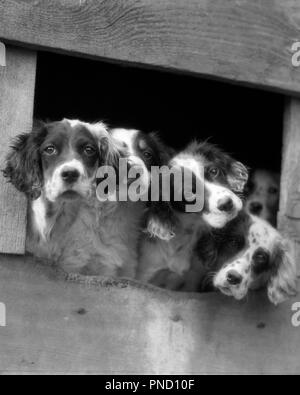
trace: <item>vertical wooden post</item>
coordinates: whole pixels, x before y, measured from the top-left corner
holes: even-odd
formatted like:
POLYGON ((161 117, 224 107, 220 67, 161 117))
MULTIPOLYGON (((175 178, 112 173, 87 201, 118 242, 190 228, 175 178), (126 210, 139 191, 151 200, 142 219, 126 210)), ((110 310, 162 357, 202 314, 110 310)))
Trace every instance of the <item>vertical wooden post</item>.
MULTIPOLYGON (((33 112, 36 69, 36 53, 31 51, 10 47, 6 48, 6 67, 0 67, 0 168, 3 169, 4 165, 4 160, 8 150, 11 139, 18 134, 31 131, 32 126, 33 112)), ((12 186, 7 184, 1 172, 0 177, 0 253, 21 254, 25 253, 26 223, 26 201, 25 197, 17 192, 12 186)))
POLYGON ((281 192, 281 200, 279 218, 279 229, 294 243, 297 261, 300 273, 300 100, 289 98, 286 101, 284 124, 283 160, 282 169, 281 192))

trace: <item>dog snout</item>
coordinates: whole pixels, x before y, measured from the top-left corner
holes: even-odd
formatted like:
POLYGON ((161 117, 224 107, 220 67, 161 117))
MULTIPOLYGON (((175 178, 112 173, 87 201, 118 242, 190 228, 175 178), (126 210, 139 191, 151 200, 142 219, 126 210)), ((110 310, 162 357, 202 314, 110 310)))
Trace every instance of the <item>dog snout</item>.
POLYGON ((224 212, 229 213, 233 211, 234 207, 234 203, 231 197, 226 197, 222 199, 218 202, 218 210, 224 212))
POLYGON ((70 184, 74 184, 79 179, 80 175, 79 171, 76 169, 70 169, 72 168, 66 169, 66 168, 62 171, 61 176, 62 178, 65 183, 70 184))
POLYGON ((242 282, 243 278, 236 270, 232 270, 227 273, 227 282, 231 285, 240 285, 242 282))
POLYGON ((250 212, 255 215, 259 215, 262 211, 263 209, 263 205, 261 203, 257 202, 252 202, 249 207, 250 212))

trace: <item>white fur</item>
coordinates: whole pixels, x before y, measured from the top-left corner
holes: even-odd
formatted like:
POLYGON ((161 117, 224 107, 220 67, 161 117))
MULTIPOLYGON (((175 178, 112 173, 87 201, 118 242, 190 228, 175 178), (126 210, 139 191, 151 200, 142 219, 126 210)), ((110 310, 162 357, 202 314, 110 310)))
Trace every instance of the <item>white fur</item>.
POLYGON ((47 231, 46 206, 45 203, 42 197, 40 197, 40 198, 32 202, 31 208, 33 213, 32 217, 33 221, 32 225, 37 233, 41 235, 42 239, 46 241, 47 235, 46 237, 47 231))
POLYGON ((55 202, 60 195, 67 190, 71 190, 75 191, 84 196, 87 196, 90 190, 91 181, 88 177, 85 169, 82 162, 77 159, 72 160, 64 163, 57 167, 53 173, 51 179, 47 180, 45 186, 45 190, 46 198, 51 202, 55 202), (70 170, 70 169, 79 171, 80 176, 77 182, 71 187, 65 184, 62 178, 62 173, 66 170, 70 170))
POLYGON ((209 212, 202 215, 204 219, 208 224, 214 228, 222 228, 229 222, 234 219, 237 215, 243 208, 243 204, 240 198, 227 188, 225 188, 219 185, 206 181, 205 184, 206 189, 210 192, 210 196, 208 200, 208 208, 209 212), (226 198, 229 198, 233 201, 234 207, 233 211, 229 213, 223 212, 218 209, 218 206, 221 200, 226 198))
POLYGON ((140 157, 138 153, 135 148, 135 143, 139 133, 139 131, 134 129, 128 129, 116 128, 111 131, 112 138, 121 144, 127 152, 127 160, 130 166, 139 172, 141 179, 142 186, 146 186, 147 191, 150 184, 150 177, 149 172, 144 162, 140 157))
POLYGON ((138 130, 117 128, 118 129, 113 129, 111 132, 112 137, 125 145, 126 145, 126 149, 127 149, 130 156, 135 156, 134 142, 139 132, 138 130))
MULTIPOLYGON (((137 264, 137 245, 141 230, 141 221, 145 208, 143 203, 117 202, 110 202, 102 203, 97 200, 93 185, 94 179, 87 179, 87 174, 81 162, 76 159, 59 166, 55 171, 52 180, 48 180, 39 199, 32 202, 29 212, 29 230, 27 240, 27 251, 40 258, 48 260, 69 273, 79 273, 85 275, 118 276, 134 278, 137 264), (79 193, 78 199, 68 201, 56 198, 65 191, 61 181, 61 173, 65 167, 77 169, 81 175, 80 179, 72 188, 79 193)), ((84 125, 96 136, 99 141, 104 137, 108 139, 110 146, 115 147, 112 139, 106 130, 103 124, 90 125, 77 121, 68 121, 73 129, 79 125, 84 125)), ((113 154, 113 147, 110 153, 113 154)))
POLYGON ((203 167, 202 169, 200 168, 201 164, 201 163, 195 156, 195 158, 188 154, 182 153, 184 154, 180 154, 171 161, 171 166, 175 166, 181 168, 185 168, 192 172, 197 178, 203 182, 204 182, 203 174, 204 174, 203 167))

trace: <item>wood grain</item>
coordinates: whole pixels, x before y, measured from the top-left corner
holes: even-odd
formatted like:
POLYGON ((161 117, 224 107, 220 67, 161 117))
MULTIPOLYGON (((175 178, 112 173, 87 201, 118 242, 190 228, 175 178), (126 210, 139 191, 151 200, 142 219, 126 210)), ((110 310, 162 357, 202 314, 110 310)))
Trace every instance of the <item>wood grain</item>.
POLYGON ((286 100, 284 127, 283 162, 282 166, 281 189, 281 199, 279 219, 279 228, 287 237, 294 241, 299 269, 300 274, 300 154, 300 100, 290 98, 286 100))
MULTIPOLYGON (((36 65, 36 54, 35 52, 8 47, 6 55, 6 67, 0 67, 0 135, 1 139, 0 150, 0 168, 4 169, 4 161, 8 151, 11 139, 18 134, 30 131, 32 126, 34 96, 36 65)), ((21 254, 25 253, 26 213, 26 201, 25 197, 17 192, 14 187, 8 185, 1 172, 0 175, 0 252, 6 253, 21 254)))
POLYGON ((32 47, 88 56, 96 58, 171 69, 179 71, 197 73, 204 76, 229 80, 236 83, 253 84, 261 87, 296 93, 300 93, 300 69, 292 66, 292 46, 296 41, 300 41, 300 2, 296 0, 167 0, 50 0, 0 0, 0 37, 7 42, 11 42, 32 47))
POLYGON ((0 373, 23 373, 52 374, 56 373, 147 374, 199 374, 216 373, 225 374, 240 373, 257 374, 300 373, 300 329, 292 326, 292 305, 297 300, 292 300, 277 308, 268 302, 264 293, 250 295, 249 301, 239 302, 217 294, 185 295, 176 295, 133 286, 97 286, 87 281, 83 284, 65 282, 49 269, 37 265, 29 259, 0 256, 0 301, 6 304, 7 314, 7 327, 0 329, 0 373))

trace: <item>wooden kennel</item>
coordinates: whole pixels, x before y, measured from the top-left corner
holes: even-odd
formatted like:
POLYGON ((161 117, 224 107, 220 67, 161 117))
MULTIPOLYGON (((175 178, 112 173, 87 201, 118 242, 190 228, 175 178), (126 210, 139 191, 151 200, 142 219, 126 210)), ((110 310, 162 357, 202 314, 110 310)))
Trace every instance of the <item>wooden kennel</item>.
MULTIPOLYGON (((25 257, 26 215, 26 200, 0 177, 0 302, 5 303, 7 312, 7 326, 0 329, 0 371, 10 373, 196 373, 300 373, 300 329, 292 326, 293 306, 297 298, 276 309, 270 305, 263 294, 252 295, 246 303, 240 304, 216 294, 195 296, 175 295, 124 282, 113 284, 74 281, 65 283, 64 278, 31 262, 25 257)), ((33 114, 37 60, 37 51, 43 50, 108 62, 132 64, 141 67, 169 70, 282 93, 286 96, 284 126, 281 198, 278 226, 294 243, 300 261, 300 70, 293 64, 293 45, 300 40, 300 5, 298 0, 226 0, 120 0, 116 1, 104 0, 0 0, 0 40, 5 46, 0 46, 0 158, 1 168, 12 136, 31 129, 33 114)))

